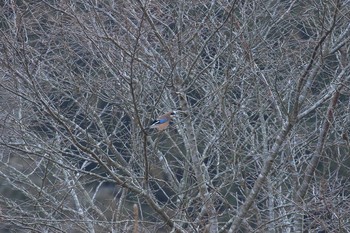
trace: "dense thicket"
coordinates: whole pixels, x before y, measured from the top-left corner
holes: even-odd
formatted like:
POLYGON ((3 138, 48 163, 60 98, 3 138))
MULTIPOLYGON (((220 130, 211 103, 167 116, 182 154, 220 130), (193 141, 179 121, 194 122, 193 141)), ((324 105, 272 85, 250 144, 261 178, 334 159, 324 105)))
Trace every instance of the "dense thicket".
POLYGON ((312 1, 235 1, 143 1, 139 0, 117 1, 68 0, 20 1, 8 0, 3 2, 0 14, 0 221, 1 232, 327 232, 350 232, 349 141, 349 79, 350 3, 344 0, 312 1), (153 118, 170 110, 178 110, 179 116, 167 130, 159 132, 147 128, 153 118))

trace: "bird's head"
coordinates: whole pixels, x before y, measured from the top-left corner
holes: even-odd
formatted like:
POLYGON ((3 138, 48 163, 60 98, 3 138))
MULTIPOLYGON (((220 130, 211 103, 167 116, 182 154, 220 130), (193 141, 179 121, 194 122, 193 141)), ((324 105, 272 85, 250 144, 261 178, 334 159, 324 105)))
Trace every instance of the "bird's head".
POLYGON ((177 117, 177 111, 174 111, 170 112, 170 117, 173 118, 177 117))

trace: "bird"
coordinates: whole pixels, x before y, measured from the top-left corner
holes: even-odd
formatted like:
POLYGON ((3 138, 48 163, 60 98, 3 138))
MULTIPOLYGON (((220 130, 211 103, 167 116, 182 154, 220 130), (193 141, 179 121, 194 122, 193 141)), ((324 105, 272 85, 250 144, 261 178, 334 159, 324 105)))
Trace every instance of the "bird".
POLYGON ((152 123, 149 127, 150 128, 155 128, 159 131, 162 131, 166 129, 169 125, 172 122, 173 118, 177 116, 177 112, 175 111, 170 111, 160 116, 155 120, 152 123))

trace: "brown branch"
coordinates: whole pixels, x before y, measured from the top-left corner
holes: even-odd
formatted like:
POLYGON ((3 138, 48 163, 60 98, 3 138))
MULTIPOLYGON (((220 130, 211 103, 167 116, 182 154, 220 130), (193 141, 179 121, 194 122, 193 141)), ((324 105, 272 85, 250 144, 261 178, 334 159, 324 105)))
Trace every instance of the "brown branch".
POLYGON ((335 91, 332 98, 327 111, 326 118, 323 124, 322 130, 321 130, 317 145, 316 150, 310 162, 305 171, 304 178, 302 183, 296 194, 296 200, 300 203, 305 195, 308 188, 311 180, 313 176, 312 175, 314 172, 322 155, 323 150, 325 141, 326 139, 331 125, 334 120, 334 111, 338 100, 340 95, 340 90, 336 90, 338 91, 335 91))
POLYGON ((138 205, 136 204, 133 205, 134 219, 134 224, 133 233, 137 233, 139 232, 138 228, 139 224, 138 221, 138 214, 139 216, 138 209, 138 205))

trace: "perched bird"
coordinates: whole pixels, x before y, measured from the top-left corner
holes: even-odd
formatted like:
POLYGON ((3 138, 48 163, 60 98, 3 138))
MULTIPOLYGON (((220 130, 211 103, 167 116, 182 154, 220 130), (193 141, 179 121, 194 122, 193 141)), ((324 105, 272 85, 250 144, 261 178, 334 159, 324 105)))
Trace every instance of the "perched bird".
POLYGON ((155 128, 159 131, 162 131, 166 129, 172 121, 174 117, 176 117, 177 112, 175 111, 171 111, 166 113, 165 114, 160 116, 155 120, 153 122, 150 126, 149 128, 155 128))

